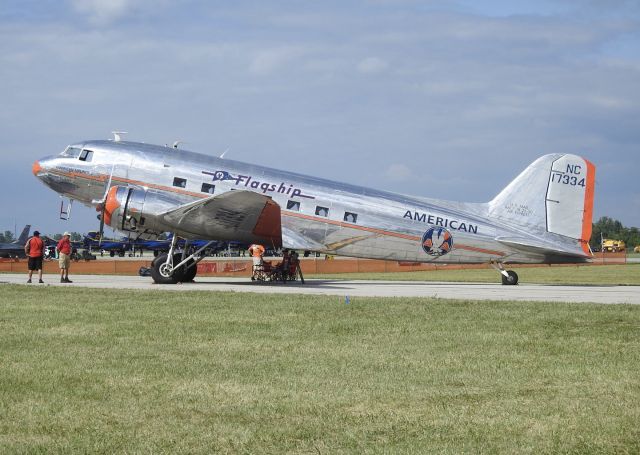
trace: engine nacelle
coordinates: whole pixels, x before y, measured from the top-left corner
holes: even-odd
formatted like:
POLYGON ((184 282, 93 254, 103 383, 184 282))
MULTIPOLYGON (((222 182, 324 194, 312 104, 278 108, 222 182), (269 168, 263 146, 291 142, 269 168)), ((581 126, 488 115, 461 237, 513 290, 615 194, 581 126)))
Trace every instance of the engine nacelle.
POLYGON ((114 186, 109 190, 105 203, 104 223, 116 230, 136 233, 137 237, 147 239, 156 238, 161 234, 171 230, 170 226, 166 226, 158 215, 184 202, 171 197, 166 193, 162 193, 154 190, 114 186))

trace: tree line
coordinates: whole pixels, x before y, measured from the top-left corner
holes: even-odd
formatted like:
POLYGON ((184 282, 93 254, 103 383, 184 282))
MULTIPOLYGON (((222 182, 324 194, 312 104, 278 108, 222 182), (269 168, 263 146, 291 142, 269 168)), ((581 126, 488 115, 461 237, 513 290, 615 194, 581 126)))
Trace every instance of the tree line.
MULTIPOLYGON (((7 230, 0 234, 0 243, 10 243, 16 240, 16 235, 11 231, 7 230)), ((70 232, 70 239, 73 241, 83 241, 84 235, 78 232, 70 232)), ((46 236, 51 238, 57 240, 61 239, 63 235, 62 233, 56 233, 58 234, 46 235, 46 236)), ((29 234, 32 235, 32 233, 29 234)))
POLYGON ((601 217, 597 222, 593 224, 593 228, 590 243, 592 250, 601 250, 601 238, 608 239, 621 240, 625 242, 627 249, 632 251, 634 247, 640 245, 640 229, 636 227, 624 227, 620 221, 607 217, 601 217))

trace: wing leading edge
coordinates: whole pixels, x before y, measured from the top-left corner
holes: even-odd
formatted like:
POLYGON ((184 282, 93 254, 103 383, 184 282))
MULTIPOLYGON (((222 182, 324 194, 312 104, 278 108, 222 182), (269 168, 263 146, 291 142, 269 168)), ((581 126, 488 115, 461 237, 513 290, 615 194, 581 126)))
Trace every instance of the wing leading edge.
POLYGON ((260 194, 248 191, 232 191, 183 205, 165 212, 159 215, 163 221, 177 230, 190 234, 195 238, 206 238, 224 240, 236 240, 246 242, 262 242, 279 247, 282 243, 280 208, 271 198, 260 194))

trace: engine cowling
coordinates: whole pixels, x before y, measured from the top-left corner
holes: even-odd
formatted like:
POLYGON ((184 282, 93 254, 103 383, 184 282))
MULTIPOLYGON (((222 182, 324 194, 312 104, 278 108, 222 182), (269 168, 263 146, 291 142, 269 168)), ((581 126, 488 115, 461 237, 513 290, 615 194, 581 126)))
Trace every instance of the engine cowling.
POLYGON ((161 234, 170 230, 163 222, 159 215, 183 202, 174 199, 163 193, 153 190, 120 186, 114 186, 109 190, 105 203, 104 218, 105 224, 116 230, 136 233, 139 238, 156 238, 161 234))

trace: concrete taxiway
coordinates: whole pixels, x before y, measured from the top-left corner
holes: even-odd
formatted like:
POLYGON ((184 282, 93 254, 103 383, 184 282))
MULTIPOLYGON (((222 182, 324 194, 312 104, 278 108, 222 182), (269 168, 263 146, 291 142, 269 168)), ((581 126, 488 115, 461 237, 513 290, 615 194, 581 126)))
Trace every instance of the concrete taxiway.
MULTIPOLYGON (((56 286, 165 291, 223 291, 259 293, 308 294, 358 297, 359 296, 382 297, 425 297, 451 299, 480 300, 536 301, 615 304, 640 304, 640 286, 565 286, 555 285, 521 284, 517 286, 503 286, 499 284, 455 283, 447 282, 323 280, 307 280, 304 285, 298 282, 280 283, 262 283, 252 282, 247 278, 217 278, 209 277, 197 278, 195 283, 172 285, 157 285, 148 277, 131 276, 79 275, 72 276, 73 284, 59 284, 59 277, 54 275, 44 275, 45 285, 34 283, 28 286, 56 286)), ((26 274, 0 274, 0 283, 26 284, 26 274)))

